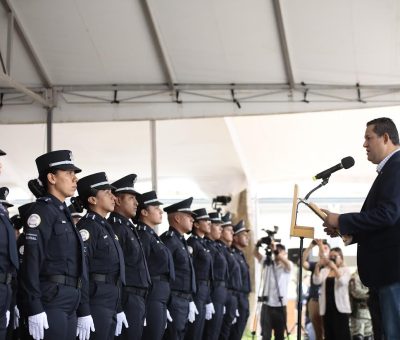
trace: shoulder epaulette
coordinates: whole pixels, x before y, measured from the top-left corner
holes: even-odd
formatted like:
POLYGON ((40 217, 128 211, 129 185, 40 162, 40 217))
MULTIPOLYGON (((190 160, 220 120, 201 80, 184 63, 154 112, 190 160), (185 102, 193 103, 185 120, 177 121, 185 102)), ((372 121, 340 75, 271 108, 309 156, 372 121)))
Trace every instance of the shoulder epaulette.
POLYGON ((37 200, 37 202, 42 202, 49 203, 51 202, 51 198, 49 197, 39 197, 37 200))
POLYGON ((145 225, 141 225, 141 224, 137 226, 138 231, 139 230, 143 230, 144 232, 147 228, 147 226, 145 225))
POLYGON ((175 235, 174 231, 170 230, 168 231, 167 231, 165 235, 169 237, 173 237, 175 235))

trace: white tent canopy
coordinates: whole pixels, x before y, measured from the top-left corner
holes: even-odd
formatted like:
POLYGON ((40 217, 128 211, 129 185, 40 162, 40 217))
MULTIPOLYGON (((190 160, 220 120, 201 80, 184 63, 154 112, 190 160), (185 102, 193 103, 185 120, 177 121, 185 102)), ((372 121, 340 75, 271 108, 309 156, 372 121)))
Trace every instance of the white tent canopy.
MULTIPOLYGON (((168 178, 168 192, 174 192, 172 179, 187 179, 191 184, 175 190, 178 195, 196 191, 199 196, 234 193, 250 186, 256 196, 286 195, 286 183, 306 181, 318 171, 335 164, 344 156, 354 155, 357 165, 351 170, 335 175, 337 181, 369 183, 374 170, 367 162, 361 146, 366 120, 385 114, 396 119, 397 108, 389 107, 384 112, 367 108, 398 105, 399 101, 400 79, 397 20, 400 10, 396 0, 306 1, 271 0, 233 1, 156 0, 80 1, 43 0, 34 1, 0 0, 0 120, 2 132, 1 147, 8 152, 2 183, 26 193, 26 180, 36 176, 34 158, 48 149, 47 141, 52 140, 52 148, 72 149, 85 174, 106 169, 113 180, 129 171, 136 172, 143 181, 143 189, 150 189, 152 137, 148 121, 156 121, 157 173, 160 182, 168 178), (47 135, 46 123, 54 122, 52 134, 47 135), (272 181, 285 192, 273 191, 272 181), (302 112, 295 115, 275 115, 302 112)), ((355 195, 361 196, 365 190, 362 185, 355 195)))

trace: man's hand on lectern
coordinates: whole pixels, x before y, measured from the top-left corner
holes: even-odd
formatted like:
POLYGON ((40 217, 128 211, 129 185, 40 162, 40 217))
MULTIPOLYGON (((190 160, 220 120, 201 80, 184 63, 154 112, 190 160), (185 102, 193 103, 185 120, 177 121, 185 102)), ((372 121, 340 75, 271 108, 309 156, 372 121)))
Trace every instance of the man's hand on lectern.
POLYGON ((339 214, 333 213, 327 210, 324 209, 320 209, 327 215, 323 224, 324 228, 325 227, 324 231, 331 237, 336 237, 340 235, 339 224, 339 214))

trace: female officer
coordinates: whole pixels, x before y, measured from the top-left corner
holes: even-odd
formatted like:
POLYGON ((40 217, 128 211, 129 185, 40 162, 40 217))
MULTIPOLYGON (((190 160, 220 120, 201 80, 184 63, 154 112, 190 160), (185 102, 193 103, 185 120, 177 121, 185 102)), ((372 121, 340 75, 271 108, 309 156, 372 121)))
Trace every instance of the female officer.
POLYGON ((219 338, 223 321, 225 304, 227 296, 227 291, 226 282, 229 276, 228 271, 228 264, 222 248, 223 246, 217 241, 221 238, 223 220, 222 221, 219 213, 215 212, 209 213, 211 224, 210 232, 206 236, 206 244, 213 258, 213 277, 211 297, 215 311, 212 319, 206 322, 203 338, 208 340, 213 339, 215 340, 219 338))
POLYGON ((162 222, 162 211, 159 206, 162 204, 158 200, 155 190, 141 194, 138 198, 139 205, 137 211, 136 217, 137 221, 137 228, 142 244, 152 282, 152 286, 147 297, 146 314, 146 326, 143 333, 142 339, 146 340, 149 339, 155 340, 162 339, 165 329, 167 321, 167 316, 171 322, 166 305, 170 296, 170 281, 175 279, 175 274, 172 256, 170 252, 153 229, 162 222))
POLYGON ((97 340, 109 340, 114 339, 114 335, 118 336, 121 332, 123 323, 127 328, 128 326, 124 312, 120 308, 120 298, 121 284, 125 284, 125 268, 122 250, 115 234, 106 219, 107 213, 114 211, 114 197, 111 191, 112 187, 109 183, 105 172, 100 172, 84 177, 78 181, 79 200, 87 210, 87 214, 81 218, 77 225, 84 242, 85 253, 88 259, 89 285, 89 303, 94 323, 94 328, 90 338, 97 340))
POLYGON ((81 296, 86 296, 81 288, 87 279, 86 266, 84 258, 82 240, 74 225, 69 212, 64 202, 67 197, 73 196, 77 185, 77 178, 75 174, 82 171, 73 164, 72 153, 66 149, 47 153, 37 158, 36 163, 39 174, 38 180, 34 180, 39 186, 41 192, 38 199, 29 210, 29 216, 26 223, 24 252, 20 277, 20 284, 22 291, 26 315, 28 316, 28 330, 34 339, 74 340, 77 334, 82 340, 82 333, 86 332, 92 321, 86 302, 81 296))
POLYGON ((213 260, 210 251, 206 246, 205 234, 209 233, 211 229, 210 218, 205 209, 203 208, 192 211, 197 215, 194 218, 192 233, 187 242, 188 246, 192 248, 193 264, 195 271, 197 291, 193 299, 199 314, 195 319, 193 323, 189 324, 188 330, 185 335, 185 339, 190 340, 202 340, 205 320, 210 320, 213 312, 215 312, 210 296, 210 287, 212 280, 213 269, 212 271, 213 260))

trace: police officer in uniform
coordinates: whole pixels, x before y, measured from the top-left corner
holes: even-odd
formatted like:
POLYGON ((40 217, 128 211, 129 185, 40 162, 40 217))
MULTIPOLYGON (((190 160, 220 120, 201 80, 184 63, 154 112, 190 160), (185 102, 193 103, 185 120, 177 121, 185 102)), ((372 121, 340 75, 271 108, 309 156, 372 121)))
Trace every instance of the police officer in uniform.
POLYGON ((229 220, 223 223, 221 237, 219 241, 218 241, 222 247, 222 250, 227 260, 228 264, 229 278, 227 282, 227 288, 228 288, 226 301, 225 305, 226 309, 221 329, 220 339, 228 339, 230 334, 231 326, 237 322, 237 317, 239 317, 238 308, 237 294, 242 285, 242 281, 240 269, 240 266, 233 253, 231 247, 233 240, 233 227, 231 221, 229 220))
POLYGON ((176 340, 180 340, 184 338, 185 333, 188 321, 193 322, 198 312, 193 301, 193 296, 196 292, 196 283, 195 274, 190 253, 185 239, 184 234, 192 230, 194 214, 190 208, 193 199, 192 197, 164 208, 168 215, 168 220, 170 227, 168 231, 161 235, 161 239, 171 252, 174 261, 175 269, 175 280, 171 282, 171 297, 168 305, 168 309, 171 314, 173 321, 168 323, 167 329, 164 336, 165 339, 176 340))
POLYGON ((89 282, 89 303, 94 322, 94 328, 92 328, 91 339, 100 340, 110 340, 121 333, 123 323, 127 328, 128 326, 125 315, 120 306, 121 284, 125 284, 125 267, 122 249, 112 228, 106 219, 107 214, 114 210, 114 196, 112 192, 113 187, 109 183, 105 172, 100 172, 81 178, 78 182, 79 199, 88 213, 78 222, 77 226, 84 242, 85 254, 88 260, 89 282))
POLYGON ((161 340, 164 334, 167 322, 167 303, 170 297, 170 281, 175 280, 175 276, 174 265, 171 253, 154 230, 162 221, 162 216, 163 212, 159 205, 163 205, 158 199, 155 191, 149 191, 138 196, 138 207, 135 219, 138 232, 146 259, 152 283, 147 299, 146 310, 146 325, 144 328, 142 339, 146 340, 150 339, 155 340, 161 340))
POLYGON ((207 249, 209 249, 213 259, 213 278, 211 294, 211 300, 215 309, 215 313, 210 321, 206 321, 204 333, 204 339, 209 340, 214 340, 218 339, 221 330, 227 293, 226 282, 229 277, 227 260, 223 252, 221 244, 217 242, 221 236, 223 222, 219 213, 215 212, 209 213, 211 224, 210 234, 209 232, 205 237, 207 249))
MULTIPOLYGON (((16 244, 15 234, 9 218, 8 212, 4 206, 0 202, 0 339, 3 340, 6 338, 7 328, 9 323, 10 317, 11 291, 11 283, 12 275, 14 275, 19 266, 16 244)), ((0 150, 0 156, 6 155, 5 151, 0 150)), ((1 162, 0 164, 0 173, 1 171, 1 162)))
POLYGON ((134 174, 130 174, 111 184, 114 188, 115 204, 114 210, 110 215, 108 220, 118 238, 120 244, 124 254, 125 264, 126 286, 123 287, 122 294, 122 308, 126 315, 130 327, 123 329, 120 339, 130 340, 141 339, 145 317, 145 312, 146 298, 151 281, 141 243, 136 228, 132 223, 130 219, 134 217, 136 213, 138 203, 136 197, 138 194, 134 189, 134 185, 137 176, 134 174))
POLYGON ((71 197, 76 190, 77 180, 76 173, 82 171, 74 165, 71 152, 67 150, 60 150, 47 153, 37 158, 36 163, 39 174, 38 180, 33 180, 40 185, 40 196, 30 209, 25 228, 25 240, 22 265, 20 273, 20 286, 23 296, 24 313, 27 317, 29 333, 35 339, 66 340, 75 339, 77 332, 81 339, 92 321, 85 296, 87 295, 82 287, 87 281, 87 271, 84 257, 82 240, 73 223, 69 212, 64 202, 67 197, 71 197))
POLYGON ((232 251, 236 259, 240 266, 240 271, 242 280, 242 284, 237 293, 239 315, 236 323, 232 325, 229 340, 240 340, 244 332, 249 314, 249 302, 248 297, 251 290, 249 267, 246 261, 246 259, 242 250, 249 245, 249 240, 248 235, 249 229, 245 228, 244 220, 240 220, 233 228, 234 235, 233 238, 232 251))
POLYGON ((192 249, 193 263, 195 270, 197 291, 194 297, 195 304, 199 313, 194 322, 189 324, 188 332, 186 332, 185 339, 190 340, 201 340, 203 335, 205 320, 210 320, 215 311, 210 296, 210 288, 213 276, 212 265, 213 260, 210 251, 206 246, 206 242, 204 238, 205 234, 209 233, 211 228, 209 215, 207 213, 206 209, 203 208, 192 211, 196 214, 193 225, 192 234, 187 241, 188 245, 192 249))

